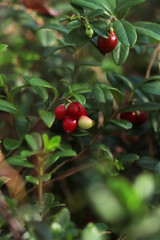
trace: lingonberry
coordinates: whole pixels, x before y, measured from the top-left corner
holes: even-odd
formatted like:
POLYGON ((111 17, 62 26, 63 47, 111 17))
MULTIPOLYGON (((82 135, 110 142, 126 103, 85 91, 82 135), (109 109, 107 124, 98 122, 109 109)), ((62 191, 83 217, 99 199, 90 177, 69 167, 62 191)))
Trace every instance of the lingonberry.
POLYGON ((87 129, 91 128, 94 124, 94 121, 88 117, 86 116, 81 116, 78 121, 78 126, 83 129, 87 129))
POLYGON ((87 113, 83 105, 82 105, 78 102, 73 102, 72 104, 71 102, 67 109, 67 114, 71 117, 75 118, 79 118, 80 116, 87 115, 87 113))
POLYGON ((120 119, 126 120, 132 123, 133 124, 137 123, 136 122, 137 115, 135 111, 131 112, 124 112, 120 114, 120 119))
POLYGON ((65 110, 65 105, 60 105, 56 107, 54 111, 55 115, 55 117, 56 119, 61 120, 65 118, 67 113, 66 108, 65 110))
POLYGON ((136 124, 140 124, 140 125, 146 122, 148 118, 148 116, 147 112, 143 111, 137 111, 136 114, 137 112, 136 124))
POLYGON ((63 121, 62 125, 64 130, 67 134, 69 134, 76 130, 77 126, 78 122, 77 124, 77 119, 70 117, 66 117, 63 121))
POLYGON ((113 29, 111 28, 112 29, 109 33, 109 35, 107 39, 100 36, 98 38, 98 42, 97 40, 98 47, 103 54, 111 52, 115 47, 116 47, 117 43, 118 40, 116 35, 113 29))
POLYGON ((146 122, 148 117, 148 116, 147 112, 141 111, 135 111, 131 112, 127 112, 121 113, 120 118, 121 119, 130 121, 132 124, 138 124, 140 125, 146 122))

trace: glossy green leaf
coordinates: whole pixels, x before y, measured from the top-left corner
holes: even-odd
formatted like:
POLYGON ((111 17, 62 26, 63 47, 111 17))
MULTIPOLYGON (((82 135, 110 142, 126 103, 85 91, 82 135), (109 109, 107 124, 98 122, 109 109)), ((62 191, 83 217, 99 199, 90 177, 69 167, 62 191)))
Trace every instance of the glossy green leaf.
POLYGON ((40 97, 43 101, 44 102, 46 102, 48 100, 49 96, 48 92, 45 87, 41 87, 35 86, 33 87, 36 92, 40 97))
POLYGON ((86 99, 83 95, 76 93, 72 93, 73 97, 80 103, 83 105, 87 104, 86 103, 86 99))
POLYGON ((90 86, 88 84, 82 83, 76 83, 71 85, 70 84, 70 89, 71 87, 72 92, 77 93, 84 93, 91 92, 90 86))
POLYGON ((132 123, 126 120, 109 120, 109 122, 114 124, 125 129, 131 129, 132 127, 132 123))
POLYGON ((157 81, 153 81, 145 82, 141 88, 141 90, 145 92, 150 94, 157 95, 159 96, 160 94, 160 83, 157 79, 157 81))
POLYGON ((9 138, 5 138, 3 142, 4 147, 8 150, 13 150, 18 148, 18 146, 19 148, 22 143, 22 141, 20 140, 13 139, 9 138))
POLYGON ((117 104, 120 105, 122 102, 124 97, 121 91, 116 88, 110 87, 108 87, 108 88, 112 94, 117 104))
POLYGON ((49 210, 53 207, 54 199, 54 195, 51 193, 44 193, 43 196, 43 201, 44 205, 43 214, 46 215, 49 210))
POLYGON ((112 52, 112 56, 115 63, 118 65, 124 64, 127 59, 127 58, 129 54, 129 50, 130 48, 123 44, 119 41, 118 42, 116 46, 112 52))
POLYGON ((16 116, 15 121, 15 126, 17 134, 20 139, 24 137, 24 136, 29 130, 30 126, 30 122, 25 118, 18 116, 16 116))
POLYGON ((62 25, 58 23, 53 23, 50 25, 43 25, 40 29, 44 28, 47 29, 51 29, 59 31, 63 33, 68 33, 68 29, 62 25))
POLYGON ((54 112, 44 111, 46 110, 39 109, 39 114, 41 118, 46 125, 46 126, 50 128, 54 122, 55 118, 55 116, 54 112))
POLYGON ((44 52, 43 56, 46 58, 52 54, 53 54, 58 51, 62 49, 72 47, 73 49, 73 45, 66 44, 66 45, 53 46, 46 49, 44 52))
POLYGON ((153 23, 149 22, 138 22, 134 23, 134 25, 136 29, 137 32, 141 34, 155 39, 159 41, 160 41, 160 24, 153 23))
POLYGON ((15 155, 15 156, 10 157, 6 159, 7 162, 12 165, 17 166, 26 167, 30 168, 34 168, 34 165, 31 163, 27 161, 25 157, 19 155, 15 155))
POLYGON ((42 145, 41 135, 39 133, 33 132, 33 133, 25 135, 25 139, 32 150, 39 151, 40 149, 41 151, 42 145))
POLYGON ((72 30, 66 35, 65 40, 65 42, 68 43, 74 44, 83 43, 87 41, 88 41, 88 37, 86 35, 85 31, 85 27, 83 26, 80 27, 72 30))
POLYGON ((60 147, 61 137, 62 136, 56 136, 52 137, 49 141, 47 148, 49 151, 53 151, 58 148, 60 147))
POLYGON ((87 18, 90 20, 95 18, 99 16, 99 15, 103 15, 104 11, 103 9, 96 9, 92 11, 88 14, 87 18))
POLYGON ((81 7, 92 9, 103 9, 104 11, 107 15, 111 15, 112 13, 112 6, 110 6, 108 1, 104 0, 99 1, 93 0, 86 0, 88 1, 82 0, 70 0, 70 3, 75 5, 81 7))
POLYGON ((118 21, 118 20, 114 22, 113 26, 117 37, 120 42, 129 47, 133 46, 136 43, 137 37, 136 31, 133 25, 127 21, 126 20, 118 21))
POLYGON ((27 83, 32 86, 36 86, 40 87, 51 88, 52 90, 53 87, 50 83, 42 79, 38 78, 31 78, 27 80, 27 83))
POLYGON ((133 0, 135 1, 131 0, 126 0, 128 1, 124 0, 117 0, 116 3, 117 1, 116 13, 117 13, 127 8, 129 8, 141 3, 145 2, 145 0, 133 0))
POLYGON ((33 86, 34 87, 41 87, 48 88, 52 89, 55 95, 55 100, 58 96, 58 92, 57 89, 48 82, 42 79, 38 78, 30 78, 32 79, 25 78, 25 79, 29 85, 33 86))
POLYGON ((103 38, 108 38, 109 35, 108 34, 106 22, 102 21, 97 21, 95 22, 91 22, 91 25, 95 33, 96 33, 100 36, 105 37, 103 38))
POLYGON ((120 74, 116 73, 115 72, 114 76, 117 77, 117 81, 121 80, 129 89, 133 91, 134 88, 131 81, 126 77, 120 74))
POLYGON ((0 99, 0 111, 4 111, 12 114, 19 115, 24 115, 24 113, 19 110, 16 106, 6 100, 0 99))
POLYGON ((39 183, 38 179, 36 177, 30 176, 26 176, 26 180, 31 183, 34 184, 38 185, 39 183))
POLYGON ((106 84, 96 84, 93 89, 93 93, 98 106, 99 110, 101 110, 104 116, 106 121, 107 121, 108 118, 112 115, 113 107, 113 97, 106 84))

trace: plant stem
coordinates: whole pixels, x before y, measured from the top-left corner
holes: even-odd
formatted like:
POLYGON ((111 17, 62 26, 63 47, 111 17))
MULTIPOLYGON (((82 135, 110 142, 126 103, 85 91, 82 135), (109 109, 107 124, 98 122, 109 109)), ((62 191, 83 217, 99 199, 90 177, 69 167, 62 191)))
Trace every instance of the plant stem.
POLYGON ((158 44, 153 53, 150 61, 147 69, 145 77, 146 79, 150 77, 151 68, 152 68, 154 61, 156 57, 160 50, 160 44, 158 44))
POLYGON ((38 156, 38 172, 39 182, 38 189, 39 203, 40 206, 43 206, 43 201, 42 197, 43 193, 43 181, 42 178, 44 169, 43 171, 43 164, 44 166, 43 162, 43 158, 40 156, 38 156))

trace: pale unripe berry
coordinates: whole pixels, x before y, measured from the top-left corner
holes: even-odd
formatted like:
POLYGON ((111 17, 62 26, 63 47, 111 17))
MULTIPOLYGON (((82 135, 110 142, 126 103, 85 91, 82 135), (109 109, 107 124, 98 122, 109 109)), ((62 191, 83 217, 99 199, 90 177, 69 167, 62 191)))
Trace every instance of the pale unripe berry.
POLYGON ((86 116, 81 116, 78 121, 78 126, 83 129, 88 129, 92 127, 93 127, 94 123, 94 121, 88 117, 86 116))

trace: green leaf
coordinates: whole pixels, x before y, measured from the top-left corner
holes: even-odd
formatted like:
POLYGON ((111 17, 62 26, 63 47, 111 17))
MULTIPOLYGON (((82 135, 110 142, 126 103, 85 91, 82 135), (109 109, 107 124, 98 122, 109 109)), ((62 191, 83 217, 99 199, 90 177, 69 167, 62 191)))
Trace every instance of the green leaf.
POLYGON ((144 203, 142 203, 142 200, 138 193, 135 190, 129 181, 126 180, 128 179, 122 178, 115 178, 113 177, 108 180, 107 184, 117 198, 117 199, 133 217, 136 214, 140 215, 138 214, 144 213, 145 207, 144 203))
MULTIPOLYGON (((70 3, 75 5, 81 7, 92 9, 103 9, 106 14, 110 16, 110 15, 114 13, 112 11, 112 6, 109 5, 108 1, 104 0, 99 1, 95 0, 70 0, 70 3)), ((110 3, 112 2, 110 1, 109 1, 110 3)))
POLYGON ((70 219, 70 213, 68 209, 66 208, 62 208, 64 209, 60 210, 58 214, 56 214, 54 218, 54 222, 60 224, 63 229, 64 229, 69 225, 70 219))
POLYGON ((25 135, 25 139, 32 150, 38 151, 41 150, 42 146, 42 142, 41 137, 39 133, 33 132, 33 133, 25 135))
POLYGON ((45 174, 39 178, 44 182, 46 182, 49 181, 51 179, 52 175, 48 173, 49 174, 45 174))
POLYGON ((160 41, 160 24, 153 23, 149 22, 138 22, 134 23, 134 25, 136 29, 137 32, 141 34, 155 39, 159 41, 160 41))
POLYGON ((93 89, 93 93, 96 101, 98 105, 99 110, 101 110, 105 118, 106 121, 112 114, 113 108, 113 97, 106 84, 96 84, 93 89))
POLYGON ((68 43, 75 44, 79 43, 83 43, 87 41, 88 41, 88 37, 87 37, 85 32, 85 28, 86 27, 83 26, 79 27, 70 31, 65 38, 65 42, 68 43))
POLYGON ((19 138, 23 138, 28 131, 30 127, 30 125, 29 121, 25 118, 18 116, 15 118, 15 126, 17 134, 19 138))
POLYGON ((108 88, 112 94, 117 104, 120 105, 122 102, 124 97, 121 91, 116 88, 110 87, 108 87, 108 88))
POLYGON ((71 85, 70 84, 70 89, 71 87, 72 92, 77 93, 84 93, 91 92, 90 86, 88 84, 82 83, 76 83, 71 85))
POLYGON ((141 3, 142 3, 146 0, 133 0, 135 1, 131 0, 126 0, 128 1, 124 0, 117 0, 116 13, 117 13, 127 8, 129 8, 141 3))
POLYGON ((58 98, 58 93, 57 89, 48 82, 42 79, 38 78, 30 78, 32 79, 25 78, 25 79, 29 85, 33 86, 34 87, 43 87, 52 89, 55 95, 55 99, 58 98))
POLYGON ((128 87, 132 92, 134 89, 134 88, 130 80, 126 77, 122 75, 115 73, 114 76, 117 77, 117 81, 122 80, 123 83, 127 86, 128 86, 128 87))
POLYGON ((31 183, 34 184, 39 185, 39 182, 37 178, 32 176, 26 176, 26 180, 31 183))
POLYGON ((127 21, 126 20, 118 21, 118 20, 113 23, 113 26, 117 37, 120 42, 129 47, 133 46, 136 43, 137 37, 136 31, 133 25, 127 21))
POLYGON ((82 22, 81 22, 77 20, 74 20, 72 21, 67 24, 67 28, 72 29, 77 28, 83 25, 82 22))
POLYGON ((0 99, 0 111, 4 111, 12 114, 19 115, 24 115, 24 113, 23 113, 14 105, 6 100, 0 99))
POLYGON ((103 240, 103 237, 100 233, 100 231, 94 223, 90 222, 91 223, 88 223, 86 227, 85 227, 83 231, 82 229, 82 235, 81 240, 103 240))
POLYGON ((118 158, 118 159, 123 165, 128 166, 130 165, 135 161, 139 160, 139 156, 138 155, 133 153, 128 153, 130 154, 121 154, 118 158))
POLYGON ((72 93, 73 97, 79 102, 83 105, 87 104, 86 103, 86 99, 83 95, 76 93, 72 93))
POLYGON ((73 45, 69 44, 65 44, 67 45, 54 46, 47 48, 44 53, 43 56, 46 58, 52 54, 53 54, 59 50, 66 48, 72 47, 73 49, 73 45))
POLYGON ((61 137, 62 136, 55 136, 51 138, 48 144, 47 148, 49 151, 53 151, 58 148, 60 147, 61 137))
POLYGON ((106 27, 106 22, 102 21, 95 21, 97 22, 92 22, 91 25, 95 33, 96 33, 100 36, 105 37, 103 38, 108 38, 109 35, 108 34, 107 25, 106 27))
POLYGON ((55 119, 55 115, 54 112, 50 112, 40 109, 39 110, 39 114, 41 118, 46 125, 46 126, 50 128, 52 125, 55 119))
POLYGON ((102 9, 96 9, 92 11, 88 14, 87 18, 90 20, 95 18, 98 17, 98 16, 103 14, 104 12, 104 10, 102 9))
POLYGON ((43 25, 43 26, 39 28, 39 30, 44 28, 47 29, 51 29, 59 31, 63 33, 68 33, 68 29, 62 25, 60 24, 53 23, 50 25, 43 25))
POLYGON ((156 81, 145 82, 141 88, 141 90, 147 93, 154 95, 158 95, 159 97, 160 93, 160 83, 158 80, 156 81))
POLYGON ((35 86, 33 87, 36 92, 40 97, 43 101, 44 103, 48 100, 49 96, 48 92, 45 87, 41 87, 35 86))
POLYGON ((14 139, 9 138, 5 138, 3 142, 4 147, 8 150, 13 150, 18 148, 22 143, 22 141, 14 139))
POLYGON ((6 50, 5 49, 9 46, 5 44, 4 44, 0 44, 0 51, 6 50))
POLYGON ((127 58, 129 54, 129 50, 130 48, 123 44, 122 44, 119 40, 116 46, 112 52, 112 56, 114 61, 117 65, 120 65, 124 64, 127 59, 127 58))
POLYGON ((109 122, 114 124, 125 129, 131 129, 132 127, 132 123, 126 120, 109 120, 109 122))
POLYGON ((36 86, 40 87, 51 88, 52 90, 53 87, 50 83, 42 79, 38 78, 29 78, 31 79, 27 79, 27 83, 32 86, 36 86))
POLYGON ((7 162, 12 165, 24 167, 34 168, 34 165, 26 160, 26 158, 20 155, 16 155, 11 157, 10 157, 6 159, 7 162))
POLYGON ((135 104, 125 108, 121 109, 120 112, 124 112, 135 111, 139 111, 137 110, 142 111, 151 111, 160 110, 160 103, 154 102, 147 102, 145 103, 139 104, 135 104))
POLYGON ((49 210, 53 207, 54 199, 54 195, 51 193, 44 193, 43 196, 44 209, 43 210, 43 215, 46 215, 49 210))

